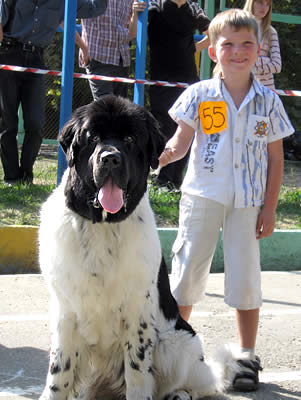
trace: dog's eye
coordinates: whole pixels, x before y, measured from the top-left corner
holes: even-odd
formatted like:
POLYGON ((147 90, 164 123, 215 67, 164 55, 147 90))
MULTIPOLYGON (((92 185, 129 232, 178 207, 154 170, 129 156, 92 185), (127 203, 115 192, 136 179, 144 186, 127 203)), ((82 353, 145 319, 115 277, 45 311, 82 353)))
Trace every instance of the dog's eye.
POLYGON ((132 136, 127 136, 124 138, 124 142, 128 144, 131 144, 135 142, 135 138, 132 136))

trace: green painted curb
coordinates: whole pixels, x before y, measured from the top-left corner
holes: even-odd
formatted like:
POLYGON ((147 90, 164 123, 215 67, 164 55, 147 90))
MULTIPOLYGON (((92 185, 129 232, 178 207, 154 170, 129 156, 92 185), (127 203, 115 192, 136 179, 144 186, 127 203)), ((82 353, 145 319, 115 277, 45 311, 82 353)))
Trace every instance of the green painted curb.
MULTIPOLYGON (((32 226, 0 226, 0 274, 25 273, 39 272, 38 257, 38 227, 32 226)), ((263 271, 284 271, 301 270, 301 230, 276 230, 271 237, 260 240, 261 254, 261 263, 263 271)), ((169 228, 158 228, 163 253, 170 271, 172 254, 171 253, 172 246, 177 234, 177 229, 169 228)), ((220 236, 212 264, 211 272, 223 272, 223 249, 221 235, 220 236)))
MULTIPOLYGON (((261 258, 262 271, 280 271, 301 270, 301 230, 276 230, 271 237, 262 239, 260 242, 261 258)), ((172 255, 171 252, 172 245, 177 235, 177 229, 167 228, 159 228, 158 230, 162 246, 163 253, 170 268, 172 255)), ((224 272, 223 248, 221 235, 220 235, 215 254, 212 263, 211 272, 224 272)))

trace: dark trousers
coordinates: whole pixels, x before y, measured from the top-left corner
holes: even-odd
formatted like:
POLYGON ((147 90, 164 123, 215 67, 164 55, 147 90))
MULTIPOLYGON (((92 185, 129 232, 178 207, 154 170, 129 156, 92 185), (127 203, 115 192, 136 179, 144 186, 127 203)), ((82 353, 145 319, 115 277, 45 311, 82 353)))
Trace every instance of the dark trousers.
MULTIPOLYGON (((1 159, 4 171, 4 180, 11 180, 19 179, 26 175, 32 175, 34 163, 42 142, 42 130, 44 123, 45 93, 45 79, 43 75, 21 72, 15 72, 0 70, 0 147, 1 159), (25 133, 20 162, 19 161, 17 140, 18 126, 18 111, 20 103, 22 107, 25 133)), ((17 65, 27 67, 44 68, 43 56, 41 52, 30 52, 24 51, 19 48, 9 47, 11 48, 0 47, 0 64, 17 65)))
MULTIPOLYGON (((114 94, 118 96, 127 97, 128 95, 128 85, 124 83, 106 81, 104 80, 89 80, 90 87, 94 101, 98 99, 103 95, 108 94, 114 94)), ((92 59, 86 68, 87 74, 98 75, 102 75, 112 77, 123 77, 128 78, 129 74, 129 67, 124 67, 121 60, 119 66, 109 64, 105 64, 98 61, 92 59)))
MULTIPOLYGON (((168 111, 183 91, 185 89, 172 87, 151 86, 149 90, 151 111, 155 118, 159 121, 161 130, 165 138, 166 142, 173 136, 177 128, 177 125, 169 115, 168 111)), ((185 157, 162 168, 157 179, 159 183, 163 184, 169 182, 173 183, 177 187, 181 186, 184 176, 184 172, 189 156, 189 151, 185 157)))

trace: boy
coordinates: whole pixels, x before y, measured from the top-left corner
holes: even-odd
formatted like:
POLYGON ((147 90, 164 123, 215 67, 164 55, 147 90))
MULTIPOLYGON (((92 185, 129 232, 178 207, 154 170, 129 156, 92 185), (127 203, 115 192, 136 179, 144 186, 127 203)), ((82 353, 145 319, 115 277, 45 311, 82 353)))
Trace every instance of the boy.
POLYGON ((241 354, 239 363, 244 367, 244 373, 236 376, 233 382, 233 389, 243 391, 252 391, 258 389, 258 372, 261 368, 259 358, 254 355, 259 316, 259 309, 262 303, 260 273, 259 239, 270 236, 274 230, 276 209, 282 178, 283 162, 282 139, 294 131, 277 94, 257 82, 251 72, 259 52, 257 23, 250 13, 235 8, 216 15, 209 27, 209 36, 211 44, 208 49, 210 58, 216 63, 214 78, 191 85, 179 98, 170 110, 170 115, 178 124, 177 131, 167 144, 159 159, 161 167, 183 157, 192 143, 191 154, 186 175, 182 187, 178 235, 173 247, 174 256, 172 265, 173 283, 173 293, 179 305, 180 313, 185 320, 189 319, 193 304, 199 301, 204 292, 221 226, 223 231, 225 274, 225 303, 235 308, 241 354))

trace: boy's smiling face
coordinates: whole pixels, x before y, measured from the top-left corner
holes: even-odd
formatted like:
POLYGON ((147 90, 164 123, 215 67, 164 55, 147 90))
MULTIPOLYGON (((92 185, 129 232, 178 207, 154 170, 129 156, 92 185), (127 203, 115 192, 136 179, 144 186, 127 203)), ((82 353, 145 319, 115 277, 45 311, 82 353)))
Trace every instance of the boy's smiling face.
POLYGON ((208 48, 210 58, 220 65, 224 77, 229 76, 229 74, 240 74, 238 75, 250 74, 259 54, 260 48, 255 34, 252 29, 245 28, 235 29, 230 26, 226 26, 222 31, 222 32, 218 39, 215 47, 211 46, 208 48))

